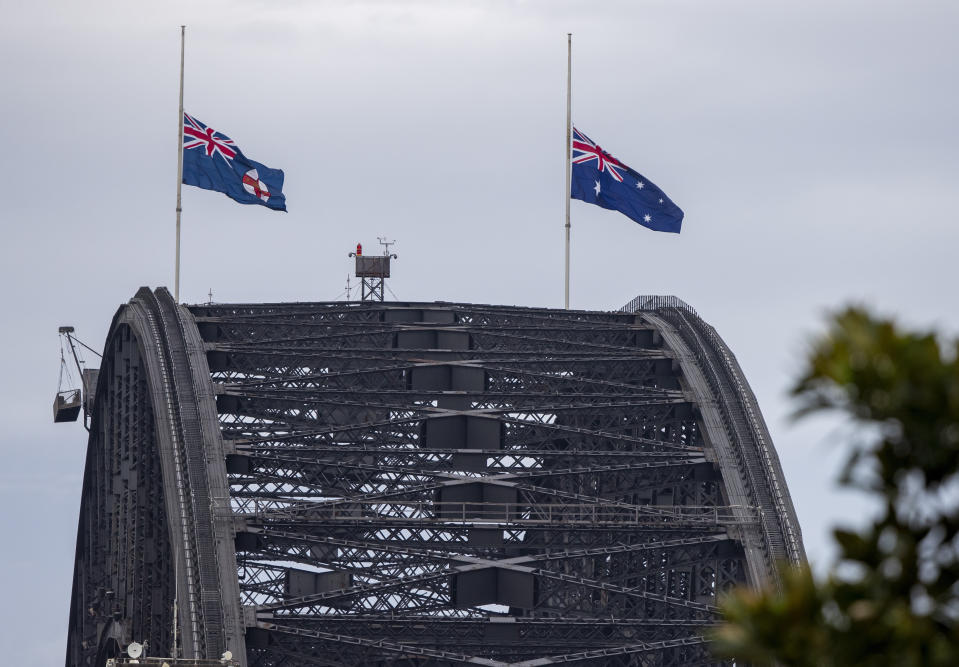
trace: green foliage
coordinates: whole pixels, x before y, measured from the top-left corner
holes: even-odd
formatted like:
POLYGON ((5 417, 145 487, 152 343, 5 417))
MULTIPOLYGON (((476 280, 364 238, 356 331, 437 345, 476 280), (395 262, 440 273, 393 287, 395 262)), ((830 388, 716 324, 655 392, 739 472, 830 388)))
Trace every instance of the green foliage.
POLYGON ((799 415, 835 409, 849 414, 868 436, 851 446, 840 483, 867 492, 881 502, 880 516, 860 531, 834 530, 840 560, 829 576, 817 581, 806 568, 782 568, 780 589, 758 592, 739 589, 720 603, 725 621, 713 634, 718 655, 756 663, 788 666, 953 667, 959 665, 959 392, 959 340, 942 346, 934 334, 903 331, 891 321, 878 319, 854 307, 834 316, 828 333, 814 345, 806 370, 792 391, 800 403, 799 415))

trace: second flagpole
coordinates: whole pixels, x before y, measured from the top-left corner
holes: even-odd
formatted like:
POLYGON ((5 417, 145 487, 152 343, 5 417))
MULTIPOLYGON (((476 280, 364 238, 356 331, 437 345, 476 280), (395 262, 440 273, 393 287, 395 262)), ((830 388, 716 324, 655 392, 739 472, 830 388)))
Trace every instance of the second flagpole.
POLYGON ((181 226, 181 191, 183 176, 183 124, 184 64, 185 38, 185 26, 181 24, 181 50, 179 92, 178 137, 178 155, 176 209, 176 239, 175 262, 175 301, 179 304, 180 268, 180 248, 181 226))
POLYGON ((572 124, 571 119, 571 33, 568 33, 567 90, 566 103, 566 151, 565 206, 565 309, 569 310, 570 274, 570 219, 571 163, 572 124))

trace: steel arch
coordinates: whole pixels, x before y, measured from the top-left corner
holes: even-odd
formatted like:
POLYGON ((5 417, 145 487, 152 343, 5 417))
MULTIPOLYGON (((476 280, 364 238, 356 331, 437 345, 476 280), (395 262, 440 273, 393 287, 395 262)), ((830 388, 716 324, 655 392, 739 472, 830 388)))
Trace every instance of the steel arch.
POLYGON ((778 460, 754 397, 731 351, 688 305, 672 297, 639 297, 620 312, 588 312, 452 303, 312 303, 176 305, 166 290, 142 289, 115 317, 106 345, 90 433, 78 535, 66 665, 95 665, 124 642, 148 640, 156 653, 204 659, 229 648, 243 665, 543 665, 555 663, 656 666, 713 664, 703 632, 715 621, 715 596, 730 585, 776 582, 775 562, 804 560, 799 528, 778 460))

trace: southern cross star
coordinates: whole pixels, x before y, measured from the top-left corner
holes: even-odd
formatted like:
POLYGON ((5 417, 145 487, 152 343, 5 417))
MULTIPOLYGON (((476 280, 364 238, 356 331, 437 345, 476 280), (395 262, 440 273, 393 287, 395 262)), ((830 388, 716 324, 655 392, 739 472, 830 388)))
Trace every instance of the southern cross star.
POLYGON ((649 214, 647 214, 643 217, 645 222, 647 222, 647 223, 651 221, 651 215, 649 214))
POLYGON ((645 187, 645 183, 641 181, 638 181, 636 186, 638 189, 642 189, 645 187))

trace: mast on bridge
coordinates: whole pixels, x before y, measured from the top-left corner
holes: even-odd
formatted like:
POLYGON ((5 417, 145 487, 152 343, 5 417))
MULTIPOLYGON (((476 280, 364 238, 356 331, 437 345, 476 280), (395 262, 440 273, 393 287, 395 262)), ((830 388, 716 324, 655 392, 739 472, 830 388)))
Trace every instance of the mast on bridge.
POLYGON ((361 279, 361 301, 384 301, 385 279, 390 277, 390 259, 397 259, 398 255, 394 253, 389 253, 390 246, 395 244, 395 241, 387 241, 387 237, 378 237, 379 243, 384 246, 383 254, 378 256, 372 255, 362 255, 362 244, 358 243, 355 252, 349 253, 349 257, 355 257, 355 276, 361 279))

